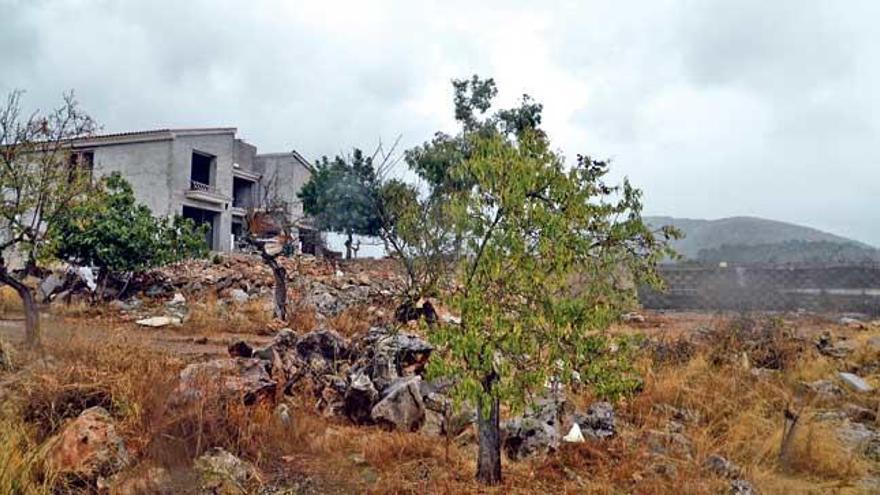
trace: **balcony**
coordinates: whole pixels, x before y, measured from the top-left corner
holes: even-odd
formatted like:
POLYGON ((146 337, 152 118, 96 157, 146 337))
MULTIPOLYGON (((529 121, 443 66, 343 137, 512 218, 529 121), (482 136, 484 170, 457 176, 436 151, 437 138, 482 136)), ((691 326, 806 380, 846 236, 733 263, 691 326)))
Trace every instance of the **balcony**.
POLYGON ((192 180, 190 182, 190 188, 185 193, 186 197, 188 198, 221 205, 228 202, 229 198, 224 195, 211 185, 192 180))

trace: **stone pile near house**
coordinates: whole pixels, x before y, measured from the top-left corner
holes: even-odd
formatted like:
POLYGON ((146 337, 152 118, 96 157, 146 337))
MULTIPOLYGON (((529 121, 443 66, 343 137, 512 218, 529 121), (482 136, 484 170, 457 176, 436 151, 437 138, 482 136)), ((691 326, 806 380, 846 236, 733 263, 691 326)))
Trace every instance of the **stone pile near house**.
MULTIPOLYGON (((332 317, 355 305, 376 303, 390 298, 402 281, 388 263, 373 260, 370 264, 357 262, 338 265, 306 254, 290 258, 279 258, 280 263, 285 267, 290 290, 298 296, 296 303, 314 308, 319 316, 332 317)), ((253 299, 268 298, 274 286, 271 270, 255 255, 235 254, 221 257, 218 263, 206 260, 196 260, 180 263, 148 273, 138 281, 138 289, 147 297, 169 297, 176 293, 198 296, 213 293, 222 301, 234 304, 241 304, 253 299)))
POLYGON ((359 424, 376 424, 392 429, 406 431, 420 430, 432 415, 430 423, 445 432, 442 416, 449 400, 442 394, 448 384, 426 382, 423 378, 425 367, 433 347, 419 336, 385 327, 375 327, 361 337, 352 341, 331 330, 319 330, 299 335, 289 329, 282 329, 268 346, 256 348, 241 340, 229 346, 230 357, 190 365, 182 371, 176 399, 183 403, 202 397, 209 386, 219 387, 219 394, 238 398, 246 404, 275 401, 281 393, 290 394, 297 390, 313 391, 319 409, 326 414, 344 416, 359 424))

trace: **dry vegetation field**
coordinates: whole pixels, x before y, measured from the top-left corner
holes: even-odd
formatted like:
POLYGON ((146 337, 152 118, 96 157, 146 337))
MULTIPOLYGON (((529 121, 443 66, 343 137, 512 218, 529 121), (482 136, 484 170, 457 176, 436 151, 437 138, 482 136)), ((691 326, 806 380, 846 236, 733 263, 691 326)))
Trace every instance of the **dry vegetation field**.
MULTIPOLYGON (((291 396, 278 393, 273 402, 247 406, 206 389, 194 407, 179 408, 174 403, 180 371, 189 363, 225 354, 227 343, 244 334, 250 342, 264 342, 279 325, 270 322, 261 304, 248 303, 232 311, 210 299, 192 303, 191 317, 179 328, 145 330, 119 318, 110 309, 81 306, 59 307, 46 323, 45 349, 37 354, 19 348, 20 328, 8 320, 0 328, 5 359, 0 375, 0 493, 98 492, 115 493, 204 493, 204 482, 192 463, 203 454, 219 447, 247 462, 240 483, 214 485, 212 493, 730 493, 732 479, 748 480, 760 493, 878 493, 880 473, 876 392, 858 393, 844 386, 836 373, 853 371, 875 385, 880 377, 880 325, 845 325, 819 317, 682 314, 648 314, 645 322, 618 325, 611 333, 645 336, 634 362, 643 384, 639 393, 616 402, 617 434, 611 439, 562 444, 557 451, 518 461, 504 460, 504 485, 490 490, 473 483, 475 443, 472 428, 453 438, 417 433, 390 432, 375 426, 355 426, 342 417, 323 415, 314 408, 314 390, 300 389, 291 396), (83 411, 98 405, 108 411, 129 455, 125 468, 88 484, 74 476, 53 473, 51 454, 54 436, 83 411), (785 439, 786 415, 799 417, 791 434, 785 439), (737 465, 722 467, 711 463, 717 454, 737 465)), ((344 337, 365 333, 373 315, 364 308, 352 308, 325 322, 344 337)), ((321 325, 311 310, 297 306, 289 326, 303 332, 321 325)), ((569 401, 578 410, 595 400, 589 388, 569 391, 569 401)), ((15 317, 15 304, 4 296, 0 304, 6 318, 15 317)))

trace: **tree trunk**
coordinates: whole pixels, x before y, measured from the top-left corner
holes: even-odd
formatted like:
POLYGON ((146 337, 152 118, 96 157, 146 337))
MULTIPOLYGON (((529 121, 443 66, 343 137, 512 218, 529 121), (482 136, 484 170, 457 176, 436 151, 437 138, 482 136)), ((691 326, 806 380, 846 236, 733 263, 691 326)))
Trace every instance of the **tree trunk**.
POLYGON ((345 242, 346 252, 346 259, 349 260, 352 258, 353 235, 351 231, 349 231, 347 234, 347 241, 345 242))
POLYGON ((274 317, 283 321, 287 321, 287 274, 286 270, 278 261, 275 257, 263 254, 263 258, 266 263, 272 270, 274 279, 274 317))
POLYGON ((500 406, 498 398, 481 398, 478 404, 478 416, 477 420, 479 445, 476 479, 481 482, 488 485, 496 485, 501 483, 501 443, 499 413, 500 406), (483 406, 485 400, 492 401, 487 415, 483 406))
POLYGON ((41 338, 38 309, 35 298, 31 290, 15 277, 9 274, 5 266, 0 266, 0 283, 5 283, 14 289, 21 298, 25 317, 26 344, 32 348, 38 348, 41 344, 41 338))

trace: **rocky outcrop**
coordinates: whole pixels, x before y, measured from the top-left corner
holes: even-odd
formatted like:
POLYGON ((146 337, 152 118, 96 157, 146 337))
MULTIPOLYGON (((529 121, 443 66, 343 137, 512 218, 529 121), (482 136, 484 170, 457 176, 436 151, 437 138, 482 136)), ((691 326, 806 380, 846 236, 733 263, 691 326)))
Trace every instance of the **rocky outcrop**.
POLYGON ((47 441, 47 468, 54 474, 83 483, 93 484, 99 477, 106 477, 116 472, 128 464, 129 454, 122 439, 116 431, 114 420, 104 408, 95 407, 84 410, 78 417, 71 421, 56 435, 47 441))

